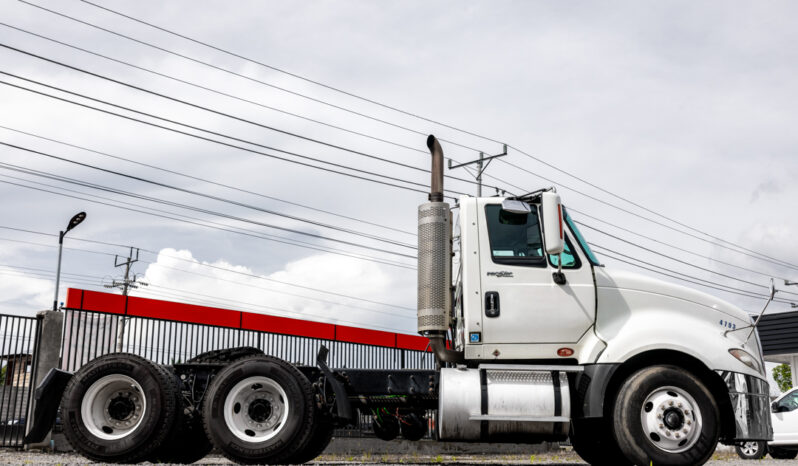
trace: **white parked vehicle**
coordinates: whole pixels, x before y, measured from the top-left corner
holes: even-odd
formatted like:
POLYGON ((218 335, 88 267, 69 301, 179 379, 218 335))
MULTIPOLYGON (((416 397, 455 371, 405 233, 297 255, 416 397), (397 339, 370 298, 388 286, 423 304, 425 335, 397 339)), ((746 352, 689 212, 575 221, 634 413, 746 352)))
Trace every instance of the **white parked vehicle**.
POLYGON ((773 440, 769 442, 759 441, 745 442, 736 447, 738 455, 745 459, 759 459, 768 454, 777 459, 795 459, 798 455, 798 386, 784 393, 771 404, 771 421, 773 428, 773 440))

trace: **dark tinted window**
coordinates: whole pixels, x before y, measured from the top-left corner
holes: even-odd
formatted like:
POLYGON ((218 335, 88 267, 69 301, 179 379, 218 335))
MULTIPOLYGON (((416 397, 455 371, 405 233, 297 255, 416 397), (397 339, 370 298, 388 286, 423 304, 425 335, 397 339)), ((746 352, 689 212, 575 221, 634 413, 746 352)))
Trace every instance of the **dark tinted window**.
POLYGON ((515 214, 501 210, 501 205, 493 204, 485 206, 487 223, 491 251, 494 262, 523 265, 545 265, 545 260, 537 211, 535 207, 529 214, 515 214))

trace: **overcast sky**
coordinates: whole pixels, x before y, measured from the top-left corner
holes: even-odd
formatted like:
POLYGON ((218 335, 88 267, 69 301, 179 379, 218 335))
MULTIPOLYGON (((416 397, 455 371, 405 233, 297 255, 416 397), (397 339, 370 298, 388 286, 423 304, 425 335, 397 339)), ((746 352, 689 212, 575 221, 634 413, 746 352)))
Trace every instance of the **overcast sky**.
MULTIPOLYGON (((1 71, 232 137, 207 136, 251 151, 205 141, 0 84, 0 126, 0 141, 93 166, 235 202, 216 200, 0 145, 0 226, 56 234, 75 212, 86 211, 89 218, 66 237, 61 300, 68 286, 100 290, 124 272, 114 266, 114 254, 128 254, 125 248, 81 241, 87 239, 141 248, 140 260, 132 269, 151 285, 132 294, 415 333, 415 277, 413 252, 416 206, 427 198, 421 193, 308 167, 254 152, 320 165, 276 149, 340 165, 327 169, 375 179, 350 167, 379 174, 386 183, 424 189, 389 177, 426 185, 428 162, 424 134, 433 133, 444 139, 445 154, 461 162, 502 151, 502 142, 512 146, 507 157, 490 165, 485 182, 518 193, 556 185, 576 220, 683 262, 657 255, 585 227, 582 231, 591 243, 677 273, 761 294, 771 274, 784 291, 783 278, 798 279, 796 198, 798 95, 798 34, 795 2, 539 2, 453 2, 104 1, 102 5, 243 56, 427 118, 421 119, 381 107, 148 27, 77 0, 31 2, 190 58, 183 58, 16 1, 0 0, 0 44, 235 116, 238 120, 158 97, 6 48, 0 48, 1 71), (214 93, 8 28, 12 26, 239 98, 214 93), (21 172, 17 166, 101 186, 105 191, 21 172), (587 185, 522 154, 517 148, 593 184, 587 185), (356 154, 287 135, 269 127, 354 150, 356 154), (366 138, 271 109, 266 106, 371 136, 366 138), (731 251, 699 231, 747 248, 743 253, 731 251), (104 153, 92 152, 20 133, 24 132, 104 153), (469 131, 486 139, 435 124, 431 120, 469 131), (391 164, 360 155, 375 155, 404 165, 391 164), (107 188, 148 197, 135 199, 107 188), (757 252, 791 265, 763 260, 757 252), (629 213, 657 220, 659 226, 629 213)), ((57 238, 0 228, 0 312, 30 315, 52 304, 57 238)), ((134 113, 2 75, 0 80, 126 115, 134 113)), ((764 301, 691 284, 756 313, 764 301)), ((676 281, 599 254, 604 264, 676 281)), ((447 179, 449 190, 474 194, 473 184, 447 179)), ((461 169, 448 174, 465 179, 472 176, 461 169)), ((772 311, 788 311, 790 304, 776 303, 772 311)))

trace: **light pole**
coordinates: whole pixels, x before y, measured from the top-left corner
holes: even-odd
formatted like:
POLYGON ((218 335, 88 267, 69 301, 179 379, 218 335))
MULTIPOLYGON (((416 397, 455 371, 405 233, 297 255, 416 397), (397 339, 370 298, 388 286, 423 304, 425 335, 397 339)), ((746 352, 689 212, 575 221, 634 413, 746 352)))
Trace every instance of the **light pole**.
POLYGON ((53 311, 57 311, 58 297, 60 282, 60 274, 62 254, 63 242, 64 237, 68 232, 76 227, 86 219, 86 212, 80 212, 71 218, 65 230, 59 232, 59 243, 58 262, 57 269, 55 290, 53 306, 53 311))

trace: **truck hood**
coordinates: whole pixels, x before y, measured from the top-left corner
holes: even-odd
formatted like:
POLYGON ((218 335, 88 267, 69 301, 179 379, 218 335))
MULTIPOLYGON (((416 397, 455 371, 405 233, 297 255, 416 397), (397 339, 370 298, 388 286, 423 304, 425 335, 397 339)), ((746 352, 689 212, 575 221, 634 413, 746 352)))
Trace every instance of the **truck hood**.
POLYGON ((687 301, 716 310, 748 324, 751 320, 749 314, 733 304, 709 294, 694 289, 635 273, 621 270, 614 270, 603 267, 595 267, 596 287, 612 288, 623 290, 629 290, 640 291, 687 301))

